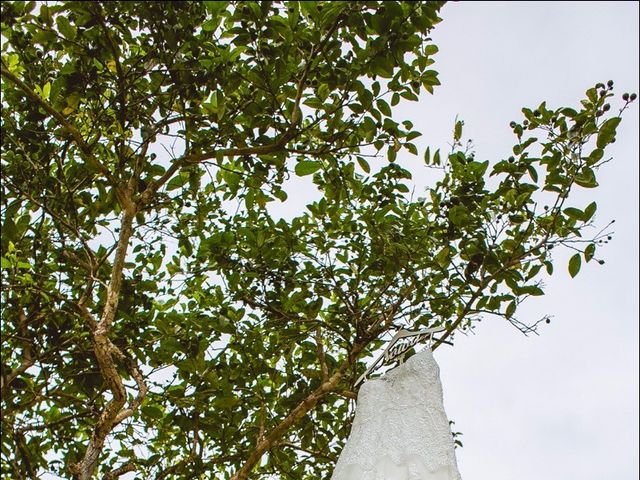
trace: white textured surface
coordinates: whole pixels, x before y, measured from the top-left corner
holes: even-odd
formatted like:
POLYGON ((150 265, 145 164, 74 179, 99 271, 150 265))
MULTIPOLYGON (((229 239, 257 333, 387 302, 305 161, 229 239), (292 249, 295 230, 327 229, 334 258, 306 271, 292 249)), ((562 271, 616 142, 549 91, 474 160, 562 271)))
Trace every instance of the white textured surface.
POLYGON ((366 381, 359 391, 356 413, 349 439, 342 452, 331 480, 460 480, 454 452, 454 444, 447 417, 443 405, 443 396, 438 367, 430 350, 426 348, 406 362, 378 379, 366 381))

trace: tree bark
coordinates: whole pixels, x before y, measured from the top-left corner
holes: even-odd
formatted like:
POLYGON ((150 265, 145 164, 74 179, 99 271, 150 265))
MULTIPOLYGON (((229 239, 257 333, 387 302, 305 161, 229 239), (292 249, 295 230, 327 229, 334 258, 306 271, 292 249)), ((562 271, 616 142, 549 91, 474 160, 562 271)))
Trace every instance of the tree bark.
MULTIPOLYGON (((117 370, 115 357, 122 357, 122 353, 110 342, 109 335, 117 309, 122 283, 123 271, 130 238, 133 232, 133 222, 136 212, 135 205, 127 194, 123 199, 122 204, 123 210, 121 220, 120 232, 110 279, 107 291, 106 300, 102 315, 93 332, 94 351, 98 362, 101 373, 113 396, 102 412, 94 429, 83 459, 71 468, 72 472, 81 480, 89 480, 94 474, 107 436, 117 424, 132 414, 133 409, 123 410, 127 397, 126 391, 121 377, 117 370)), ((144 395, 144 391, 139 392, 144 395)))
POLYGON ((355 361, 368 342, 362 341, 354 344, 346 359, 329 379, 321 385, 308 396, 296 407, 290 412, 288 416, 273 429, 260 441, 242 466, 233 476, 230 480, 246 480, 253 469, 258 463, 263 455, 274 446, 283 435, 306 414, 313 409, 321 398, 328 393, 335 391, 344 374, 347 370, 355 361))

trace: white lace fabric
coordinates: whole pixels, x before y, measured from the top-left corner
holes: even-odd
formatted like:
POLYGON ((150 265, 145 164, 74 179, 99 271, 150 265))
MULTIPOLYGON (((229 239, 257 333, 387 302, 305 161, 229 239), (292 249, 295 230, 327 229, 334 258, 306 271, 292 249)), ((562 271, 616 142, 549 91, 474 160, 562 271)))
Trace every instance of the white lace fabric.
POLYGON ((428 347, 401 365, 379 378, 366 381, 359 390, 356 413, 349 438, 336 465, 331 480, 461 480, 455 457, 453 439, 443 404, 443 396, 438 367, 428 347))

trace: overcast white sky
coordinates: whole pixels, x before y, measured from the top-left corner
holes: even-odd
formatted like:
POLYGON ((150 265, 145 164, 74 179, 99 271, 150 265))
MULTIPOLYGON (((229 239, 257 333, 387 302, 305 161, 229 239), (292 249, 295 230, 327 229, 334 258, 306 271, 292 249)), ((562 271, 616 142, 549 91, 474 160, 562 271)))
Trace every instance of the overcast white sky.
MULTIPOLYGON (((616 218, 614 240, 602 250, 603 266, 589 263, 573 281, 567 273, 565 256, 556 254, 560 266, 547 282, 546 296, 530 299, 518 318, 530 322, 547 313, 554 315, 552 323, 543 327, 539 337, 524 337, 504 321, 490 318, 479 325, 475 336, 457 338, 455 349, 445 346, 434 353, 440 364, 447 412, 463 436, 464 447, 457 450, 460 471, 465 480, 544 480, 567 479, 596 480, 634 480, 639 478, 638 455, 638 263, 638 104, 624 117, 616 142, 608 152, 615 158, 601 170, 598 190, 582 190, 583 207, 592 198, 598 201, 597 221, 602 225, 616 218)), ((443 84, 433 97, 425 95, 418 105, 409 105, 396 116, 413 119, 426 144, 446 146, 456 113, 465 121, 465 134, 473 138, 479 159, 493 159, 508 156, 513 137, 507 123, 518 118, 521 106, 536 106, 544 99, 552 106, 574 105, 594 83, 614 80, 617 94, 639 91, 638 2, 457 2, 447 4, 442 11, 443 22, 434 30, 433 39, 440 49, 435 65, 443 84)))

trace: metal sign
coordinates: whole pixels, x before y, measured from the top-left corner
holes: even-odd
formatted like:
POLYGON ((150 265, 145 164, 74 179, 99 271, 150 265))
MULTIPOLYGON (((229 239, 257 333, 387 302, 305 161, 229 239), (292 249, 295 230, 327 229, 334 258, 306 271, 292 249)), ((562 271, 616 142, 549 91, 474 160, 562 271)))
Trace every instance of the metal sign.
POLYGON ((435 328, 425 329, 414 332, 406 330, 400 330, 391 340, 380 357, 376 359, 363 375, 359 377, 354 386, 357 387, 361 382, 365 380, 367 376, 380 366, 397 360, 401 363, 407 351, 417 344, 429 339, 433 340, 433 334, 439 332, 444 331, 446 327, 437 327, 435 328))

